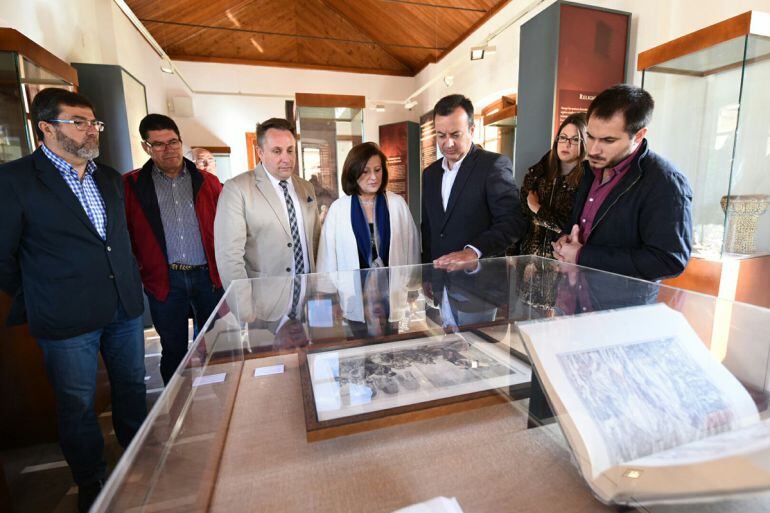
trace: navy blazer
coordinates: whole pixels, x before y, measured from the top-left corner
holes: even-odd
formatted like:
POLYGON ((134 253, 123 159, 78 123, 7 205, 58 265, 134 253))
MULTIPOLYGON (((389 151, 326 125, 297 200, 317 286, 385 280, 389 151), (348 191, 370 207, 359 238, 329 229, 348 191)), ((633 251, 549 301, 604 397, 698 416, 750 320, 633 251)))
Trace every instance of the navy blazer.
MULTIPOLYGON (((626 173, 615 186, 600 207, 589 236, 579 254, 578 264, 645 280, 658 280, 680 274, 684 269, 689 259, 692 245, 692 190, 686 177, 670 163, 649 149, 645 138, 639 152, 626 173)), ((586 161, 582 181, 576 193, 576 199, 572 214, 572 223, 563 229, 568 233, 572 225, 577 224, 587 199, 594 178, 594 174, 586 161)))
POLYGON ((521 213, 519 195, 513 179, 512 163, 507 157, 478 148, 473 145, 461 165, 451 191, 446 211, 443 207, 441 188, 443 173, 441 158, 426 168, 423 175, 422 212, 422 263, 428 263, 448 253, 461 250, 468 244, 480 250, 484 258, 504 255, 506 249, 521 238, 526 231, 527 224, 521 213))
POLYGON ((99 164, 93 176, 105 203, 107 219, 106 240, 102 240, 80 203, 63 178, 39 147, 33 154, 0 166, 0 217, 2 224, 0 235, 0 288, 14 298, 7 322, 10 326, 28 321, 31 334, 36 338, 53 339, 69 338, 102 328, 112 321, 120 301, 129 317, 135 317, 143 313, 143 299, 138 267, 134 258, 126 225, 122 180, 118 171, 99 164))

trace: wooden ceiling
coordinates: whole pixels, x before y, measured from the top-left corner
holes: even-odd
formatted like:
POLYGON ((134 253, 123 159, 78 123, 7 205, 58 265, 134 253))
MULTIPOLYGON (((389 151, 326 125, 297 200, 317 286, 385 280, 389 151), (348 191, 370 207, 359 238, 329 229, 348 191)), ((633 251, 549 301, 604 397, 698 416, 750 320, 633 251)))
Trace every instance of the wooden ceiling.
POLYGON ((154 0, 126 0, 127 4, 172 59, 318 69, 409 76, 413 76, 431 62, 435 63, 511 0, 168 0, 161 2, 154 0))

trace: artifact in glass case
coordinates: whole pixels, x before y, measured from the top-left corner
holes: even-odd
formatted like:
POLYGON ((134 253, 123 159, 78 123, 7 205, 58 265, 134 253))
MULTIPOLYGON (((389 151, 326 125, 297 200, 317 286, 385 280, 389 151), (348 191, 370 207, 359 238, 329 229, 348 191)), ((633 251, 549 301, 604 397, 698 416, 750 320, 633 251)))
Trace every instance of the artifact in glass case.
POLYGON ((738 379, 710 354, 684 316, 661 303, 580 316, 518 324, 527 349, 561 428, 573 452, 582 475, 599 499, 606 504, 655 504, 749 492, 770 488, 770 473, 756 473, 756 462, 770 459, 770 421, 761 418, 752 397, 738 379))
MULTIPOLYGON (((718 497, 711 491, 770 491, 770 453, 756 449, 752 437, 766 426, 754 420, 768 418, 767 392, 770 340, 756 335, 770 331, 770 310, 536 257, 484 258, 472 269, 446 270, 427 265, 249 279, 233 282, 113 472, 92 511, 306 512, 372 511, 386 513, 442 495, 455 497, 466 512, 493 513, 504 511, 614 512, 587 482, 585 463, 574 463, 588 453, 636 451, 628 456, 649 463, 620 478, 651 485, 641 494, 623 498, 632 507, 675 490, 700 490, 680 499, 711 504, 665 506, 665 512, 770 512, 770 496, 718 497), (546 374, 533 364, 528 401, 518 388, 526 384, 502 385, 524 377, 506 369, 525 370, 521 333, 531 320, 554 329, 536 346, 536 354, 567 353, 562 370, 583 385, 569 404, 580 403, 567 413, 591 410, 605 416, 557 418, 559 425, 572 419, 576 430, 530 424, 536 382, 546 374), (672 460, 671 451, 694 453, 691 434, 711 434, 702 443, 722 443, 720 436, 730 436, 730 457, 713 459, 706 474, 678 473, 674 465, 664 468, 665 480, 655 492, 648 479, 660 465, 648 462, 672 460), (307 430, 308 405, 315 407, 309 372, 303 378, 302 359, 309 357, 319 365, 320 403, 340 400, 341 409, 325 408, 327 414, 343 416, 321 422, 337 423, 335 436, 313 441, 307 430), (546 311, 529 305, 518 282, 528 265, 563 276, 539 282, 541 288, 553 282, 554 307, 546 311), (423 408, 443 392, 453 390, 462 395, 445 398, 446 404, 423 408), (577 433, 592 433, 590 449, 574 445, 577 433), (353 408, 368 408, 369 422, 354 422, 353 408), (407 405, 423 390, 425 401, 407 405), (494 389, 464 394, 475 386, 494 389), (739 427, 744 419, 746 432, 725 430, 739 427), (404 405, 383 404, 408 398, 404 405), (751 475, 739 470, 753 464, 751 475)), ((544 387, 555 412, 560 413, 552 385, 544 387)), ((645 505, 643 511, 657 513, 656 506, 645 505)))
POLYGON ((765 213, 770 202, 770 195, 742 195, 740 196, 723 196, 720 203, 727 216, 727 222, 725 240, 725 249, 728 253, 747 254, 752 254, 756 252, 756 239, 757 226, 760 216, 765 213))
POLYGON ((390 420, 386 425, 396 424, 399 414, 408 413, 413 420, 437 415, 435 407, 442 406, 444 414, 451 410, 446 406, 454 404, 465 410, 506 401, 503 395, 495 393, 496 389, 516 390, 522 398, 527 395, 530 379, 530 367, 513 356, 509 348, 503 349, 470 331, 429 337, 420 337, 374 345, 305 351, 299 353, 308 440, 315 441, 376 427, 374 421, 390 420))
POLYGON ((643 72, 643 86, 653 96, 656 105, 647 137, 653 150, 674 163, 688 178, 693 188, 693 256, 714 259, 726 256, 747 257, 770 254, 770 217, 757 218, 753 236, 748 233, 748 216, 732 222, 730 218, 746 207, 746 195, 770 195, 768 138, 770 134, 770 97, 767 93, 767 85, 770 81, 770 13, 750 11, 643 52, 638 57, 638 70, 643 72), (743 204, 734 207, 730 203, 735 200, 743 204))

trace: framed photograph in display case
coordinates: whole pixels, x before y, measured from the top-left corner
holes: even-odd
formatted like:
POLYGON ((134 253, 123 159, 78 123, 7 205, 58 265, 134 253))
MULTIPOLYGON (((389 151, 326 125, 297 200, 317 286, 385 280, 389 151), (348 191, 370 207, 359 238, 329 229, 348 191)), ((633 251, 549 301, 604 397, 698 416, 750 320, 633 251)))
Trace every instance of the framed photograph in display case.
POLYGON ((529 365, 518 359, 509 348, 494 344, 470 332, 461 332, 373 344, 368 344, 303 351, 299 353, 302 391, 308 440, 314 441, 474 408, 507 401, 508 394, 526 397, 529 391, 531 372, 529 365))

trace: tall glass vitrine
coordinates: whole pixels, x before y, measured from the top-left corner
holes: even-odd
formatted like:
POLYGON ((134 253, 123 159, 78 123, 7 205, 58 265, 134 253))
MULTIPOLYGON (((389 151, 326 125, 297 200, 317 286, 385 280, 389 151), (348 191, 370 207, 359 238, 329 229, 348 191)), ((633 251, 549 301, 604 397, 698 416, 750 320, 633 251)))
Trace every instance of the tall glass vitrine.
POLYGON ((643 87, 653 95, 656 106, 648 137, 653 149, 671 161, 687 175, 693 187, 693 228, 694 256, 705 258, 750 257, 770 254, 770 217, 767 213, 770 197, 770 98, 766 91, 770 82, 770 14, 750 11, 639 54, 639 68, 643 73, 643 87))
POLYGON ((3 28, 0 32, 0 163, 8 162, 30 153, 36 148, 37 140, 29 115, 30 104, 38 92, 48 87, 59 87, 74 91, 77 85, 77 73, 73 68, 13 29, 3 28))
POLYGON ((314 185, 319 207, 327 207, 342 194, 341 178, 344 161, 351 148, 363 141, 365 97, 359 96, 308 94, 297 93, 296 98, 296 119, 300 157, 300 175, 314 185))

